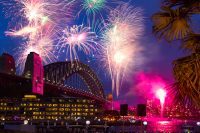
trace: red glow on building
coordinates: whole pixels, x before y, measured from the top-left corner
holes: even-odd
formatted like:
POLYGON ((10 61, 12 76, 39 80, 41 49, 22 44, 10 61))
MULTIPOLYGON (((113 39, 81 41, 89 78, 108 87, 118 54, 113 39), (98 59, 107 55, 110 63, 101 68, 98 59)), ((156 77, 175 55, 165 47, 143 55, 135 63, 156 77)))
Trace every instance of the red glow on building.
POLYGON ((43 82, 44 74, 44 69, 42 63, 42 61, 39 55, 33 52, 32 52, 28 55, 25 66, 24 75, 27 78, 31 78, 32 80, 32 93, 37 94, 43 95, 44 91, 43 90, 44 80, 43 82))

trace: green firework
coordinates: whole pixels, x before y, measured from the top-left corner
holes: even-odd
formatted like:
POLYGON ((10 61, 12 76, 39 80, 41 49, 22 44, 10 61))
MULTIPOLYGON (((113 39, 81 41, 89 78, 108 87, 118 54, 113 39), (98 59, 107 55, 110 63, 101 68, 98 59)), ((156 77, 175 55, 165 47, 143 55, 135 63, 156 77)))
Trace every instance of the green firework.
POLYGON ((85 0, 83 4, 83 8, 86 10, 87 14, 94 13, 100 11, 105 5, 106 0, 85 0))

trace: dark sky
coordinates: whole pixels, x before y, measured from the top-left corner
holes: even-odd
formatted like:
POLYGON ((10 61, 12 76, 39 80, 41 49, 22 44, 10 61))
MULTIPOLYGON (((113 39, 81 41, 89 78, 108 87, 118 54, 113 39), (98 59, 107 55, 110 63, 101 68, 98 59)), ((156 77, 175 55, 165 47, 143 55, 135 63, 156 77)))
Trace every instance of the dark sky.
MULTIPOLYGON (((140 97, 134 93, 132 94, 134 95, 128 95, 127 97, 127 93, 130 89, 130 86, 134 86, 135 82, 133 81, 134 79, 135 73, 143 72, 148 73, 152 73, 159 76, 164 79, 167 83, 171 83, 173 81, 172 70, 172 66, 171 64, 173 60, 184 55, 183 51, 180 50, 179 46, 179 42, 174 42, 170 44, 169 44, 163 40, 159 40, 155 38, 155 37, 152 33, 152 23, 150 17, 151 19, 152 14, 160 10, 160 0, 134 0, 130 3, 135 6, 143 8, 144 12, 145 22, 145 32, 142 38, 141 39, 140 43, 144 48, 143 54, 144 58, 144 60, 137 70, 134 70, 134 73, 128 78, 127 78, 122 87, 118 100, 126 102, 130 104, 135 104, 139 102, 141 97, 140 97)), ((18 39, 13 38, 5 36, 4 33, 8 28, 8 19, 5 18, 2 8, 2 4, 0 7, 0 43, 1 47, 0 49, 0 53, 7 52, 11 54, 14 54, 14 48, 18 47, 20 40, 18 39)), ((99 65, 97 73, 103 83, 105 90, 106 94, 107 93, 111 92, 111 83, 108 75, 105 75, 105 70, 100 68, 101 67, 98 62, 98 60, 94 61, 91 61, 89 64, 92 68, 96 70, 96 65, 97 63, 99 65)), ((82 61, 86 63, 86 57, 82 54, 83 58, 82 61)))

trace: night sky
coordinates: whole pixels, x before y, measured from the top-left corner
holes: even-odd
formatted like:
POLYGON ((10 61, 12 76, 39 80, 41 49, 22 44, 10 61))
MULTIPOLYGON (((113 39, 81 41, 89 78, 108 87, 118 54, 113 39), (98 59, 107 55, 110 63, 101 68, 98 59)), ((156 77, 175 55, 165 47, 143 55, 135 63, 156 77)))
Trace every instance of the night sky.
MULTIPOLYGON (((134 0, 129 4, 133 4, 134 6, 143 8, 144 12, 145 22, 145 31, 143 37, 141 38, 140 45, 144 46, 144 51, 142 52, 143 56, 142 64, 138 66, 138 68, 133 70, 133 72, 130 76, 126 78, 121 88, 120 96, 116 99, 124 103, 128 103, 134 105, 139 102, 143 102, 142 97, 143 93, 138 94, 136 88, 134 91, 134 86, 138 85, 135 80, 137 77, 138 73, 143 73, 152 76, 153 74, 152 78, 158 77, 165 81, 168 85, 173 82, 172 66, 172 61, 186 54, 181 49, 180 51, 179 42, 173 42, 170 44, 163 40, 158 40, 152 33, 152 25, 151 18, 152 14, 160 10, 160 0, 134 0)), ((6 36, 4 34, 5 31, 8 30, 8 26, 9 20, 5 18, 3 10, 1 4, 0 9, 0 43, 1 47, 0 49, 0 53, 6 52, 13 55, 16 51, 14 50, 18 45, 22 40, 6 36)), ((86 58, 83 54, 80 60, 90 65, 97 73, 104 86, 106 94, 111 92, 111 83, 108 74, 105 74, 104 70, 98 62, 98 60, 94 60, 91 56, 86 58), (86 62, 91 59, 90 63, 86 62), (97 69, 96 65, 100 66, 97 69)), ((62 56, 60 60, 64 60, 62 56)))

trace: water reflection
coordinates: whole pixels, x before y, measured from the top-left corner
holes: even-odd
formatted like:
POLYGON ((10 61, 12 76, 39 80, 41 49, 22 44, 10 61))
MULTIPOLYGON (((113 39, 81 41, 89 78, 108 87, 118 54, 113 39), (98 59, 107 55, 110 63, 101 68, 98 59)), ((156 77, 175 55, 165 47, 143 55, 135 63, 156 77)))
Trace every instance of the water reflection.
POLYGON ((156 132, 156 131, 163 132, 173 132, 178 131, 178 125, 179 127, 178 123, 177 123, 173 121, 153 121, 149 122, 149 125, 148 130, 156 132))
POLYGON ((147 131, 154 132, 195 132, 199 131, 200 133, 200 126, 196 125, 197 122, 193 121, 189 121, 177 120, 160 120, 156 119, 158 120, 150 120, 149 122, 149 126, 147 127, 147 131))

